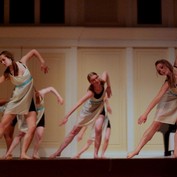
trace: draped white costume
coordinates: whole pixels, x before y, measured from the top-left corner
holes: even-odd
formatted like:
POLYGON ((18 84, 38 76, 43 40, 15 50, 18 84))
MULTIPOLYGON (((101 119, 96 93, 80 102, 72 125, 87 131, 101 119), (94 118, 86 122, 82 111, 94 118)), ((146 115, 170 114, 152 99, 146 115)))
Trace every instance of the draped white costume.
POLYGON ((4 114, 16 114, 21 115, 28 114, 28 113, 32 99, 33 95, 33 79, 30 73, 30 72, 27 67, 23 64, 26 69, 25 70, 24 74, 21 76, 14 76, 10 74, 9 73, 10 80, 15 86, 14 90, 13 91, 12 97, 11 97, 9 102, 6 104, 6 108, 4 112, 4 114))
MULTIPOLYGON (((42 98, 40 99, 40 103, 38 104, 36 104, 36 99, 34 95, 34 99, 37 115, 36 125, 38 124, 41 119, 43 115, 45 110, 44 103, 44 98, 42 98)), ((25 117, 23 116, 25 115, 17 115, 18 122, 18 126, 19 130, 25 133, 27 132, 28 128, 25 117)))
MULTIPOLYGON (((159 103, 157 106, 156 114, 155 115, 155 119, 153 120, 160 122, 170 124, 175 124, 177 120, 177 87, 175 88, 169 88, 169 90, 164 94, 159 103)), ((177 79, 177 68, 174 67, 174 73, 177 79)))
POLYGON ((96 99, 98 98, 93 97, 86 101, 82 108, 82 109, 78 118, 78 126, 86 126, 92 123, 94 123, 94 122, 98 116, 102 111, 104 106, 104 102, 105 92, 104 90, 100 98, 96 99))

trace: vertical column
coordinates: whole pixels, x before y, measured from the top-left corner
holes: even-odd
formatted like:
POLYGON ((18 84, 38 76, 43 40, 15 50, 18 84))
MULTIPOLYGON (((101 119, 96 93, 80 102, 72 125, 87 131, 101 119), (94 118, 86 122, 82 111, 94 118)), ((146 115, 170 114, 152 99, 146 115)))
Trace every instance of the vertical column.
POLYGON ((133 86, 133 47, 132 49, 131 47, 126 49, 126 59, 127 77, 127 150, 128 152, 133 150, 134 146, 134 117, 133 119, 134 113, 134 106, 133 93, 134 95, 133 86))
POLYGON ((168 48, 168 53, 170 62, 173 64, 175 60, 176 56, 175 55, 175 48, 168 48))
MULTIPOLYGON (((67 57, 65 67, 66 65, 66 72, 65 76, 66 76, 65 80, 66 80, 65 105, 66 109, 66 113, 70 110, 77 101, 77 47, 71 47, 71 49, 70 49, 67 57)), ((77 143, 75 140, 64 150, 63 155, 66 156, 72 156, 76 153, 77 149, 77 143)), ((76 121, 77 115, 76 113, 73 113, 70 117, 66 125, 65 126, 65 134, 67 135, 71 130, 76 121)))

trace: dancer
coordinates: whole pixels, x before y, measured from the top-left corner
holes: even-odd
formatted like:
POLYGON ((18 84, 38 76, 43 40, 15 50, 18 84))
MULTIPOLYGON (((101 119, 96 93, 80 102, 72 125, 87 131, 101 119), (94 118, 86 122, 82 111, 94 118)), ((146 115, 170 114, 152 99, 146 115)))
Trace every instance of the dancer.
POLYGON ((34 91, 33 83, 33 79, 26 65, 29 60, 34 56, 39 60, 41 65, 41 69, 44 73, 48 73, 48 68, 45 64, 44 60, 37 50, 34 49, 30 51, 20 59, 20 61, 15 62, 14 59, 13 55, 8 51, 4 51, 0 53, 0 63, 2 63, 6 68, 3 75, 0 78, 0 83, 2 83, 7 80, 10 80, 15 86, 12 96, 9 101, 6 105, 2 120, 0 123, 0 137, 1 139, 6 129, 18 113, 18 115, 25 115, 28 127, 28 131, 25 135, 22 147, 21 155, 21 159, 29 159, 30 157, 26 154, 29 146, 33 137, 36 125, 35 126, 36 118, 36 112, 33 99, 32 98, 34 91))
MULTIPOLYGON (((44 98, 46 94, 50 93, 54 94, 57 98, 57 102, 62 105, 64 102, 63 98, 61 96, 54 87, 48 87, 35 92, 35 96, 34 101, 35 99, 35 104, 37 112, 37 119, 36 124, 37 124, 35 132, 34 141, 34 145, 32 158, 35 159, 40 159, 39 152, 39 148, 44 132, 45 122, 45 118, 44 109, 45 111, 44 102, 44 98)), ((25 119, 22 118, 24 117, 20 117, 21 123, 18 125, 20 126, 19 128, 20 130, 18 134, 14 139, 8 151, 5 156, 6 160, 8 158, 11 153, 12 155, 12 153, 15 148, 19 143, 26 133, 28 128, 25 119)))
MULTIPOLYGON (((157 71, 159 75, 166 76, 166 79, 159 92, 158 93, 149 105, 145 111, 140 117, 138 120, 138 124, 146 123, 148 115, 154 107, 158 104, 154 120, 147 130, 145 132, 138 145, 133 152, 129 153, 126 158, 131 158, 139 154, 140 151, 148 141, 150 141, 153 136, 158 130, 162 124, 162 123, 175 124, 177 120, 177 57, 174 64, 174 66, 172 66, 170 62, 164 59, 163 59, 156 61, 155 66, 157 71)), ((174 155, 175 159, 177 156, 177 133, 176 131, 174 140, 175 142, 174 155)))
MULTIPOLYGON (((105 153, 108 146, 111 132, 111 126, 110 121, 108 117, 108 113, 107 114, 106 112, 105 120, 104 124, 102 128, 103 133, 105 134, 102 147, 101 158, 105 158, 105 153)), ((95 139, 94 135, 96 134, 93 135, 88 139, 86 144, 85 145, 80 151, 77 155, 74 156, 73 159, 79 159, 82 154, 91 146, 95 139)), ((83 127, 82 128, 78 135, 78 141, 80 141, 82 139, 83 135, 85 132, 87 128, 87 126, 83 127)), ((106 107, 107 112, 109 112, 111 114, 112 114, 112 110, 109 104, 108 99, 105 99, 106 107)))
POLYGON ((51 155, 50 158, 55 158, 58 156, 60 156, 62 151, 70 144, 73 139, 79 132, 82 128, 83 126, 87 126, 90 124, 95 124, 94 129, 95 127, 95 133, 94 158, 98 158, 98 152, 100 147, 102 131, 102 127, 105 117, 104 100, 106 93, 109 99, 112 94, 109 76, 107 72, 103 72, 103 73, 100 78, 97 73, 93 72, 92 72, 88 74, 87 78, 90 84, 90 86, 87 91, 87 92, 68 113, 65 117, 60 124, 61 125, 65 124, 68 120, 68 119, 75 110, 84 103, 82 110, 81 110, 78 122, 73 128, 69 134, 64 140, 64 141, 56 152, 51 155), (106 82, 107 85, 106 92, 105 91, 104 86, 106 82))

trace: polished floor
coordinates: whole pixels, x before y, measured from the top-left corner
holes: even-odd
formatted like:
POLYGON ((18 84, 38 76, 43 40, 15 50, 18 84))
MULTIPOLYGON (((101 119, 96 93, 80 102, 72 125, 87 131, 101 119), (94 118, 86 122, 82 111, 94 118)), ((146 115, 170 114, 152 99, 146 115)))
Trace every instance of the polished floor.
POLYGON ((171 158, 162 157, 160 158, 156 157, 152 158, 143 158, 138 158, 130 159, 122 158, 118 159, 114 158, 100 159, 78 159, 62 158, 52 159, 42 158, 39 160, 21 160, 17 159, 9 160, 0 160, 0 177, 60 177, 177 177, 177 159, 171 158))

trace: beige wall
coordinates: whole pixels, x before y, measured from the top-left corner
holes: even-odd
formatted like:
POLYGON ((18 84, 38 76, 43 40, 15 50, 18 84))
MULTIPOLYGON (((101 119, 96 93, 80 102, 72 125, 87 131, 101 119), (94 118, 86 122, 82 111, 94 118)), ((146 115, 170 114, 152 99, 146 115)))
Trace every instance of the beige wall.
MULTIPOLYGON (((106 155, 114 157, 126 156, 127 152, 133 149, 137 144, 145 129, 151 122, 153 118, 153 113, 150 115, 147 123, 141 126, 136 123, 139 116, 144 110, 163 83, 165 78, 157 77, 154 66, 154 62, 161 57, 166 58, 173 62, 175 56, 175 52, 177 44, 176 40, 176 30, 172 28, 167 29, 161 28, 119 28, 70 28, 66 27, 58 28, 54 27, 40 28, 21 28, 17 27, 11 28, 5 27, 0 29, 0 50, 7 49, 14 52, 16 60, 32 48, 36 48, 42 54, 50 68, 49 73, 45 76, 40 70, 37 61, 33 60, 28 64, 35 80, 35 86, 39 89, 50 85, 56 87, 66 101, 64 106, 57 105, 56 99, 51 95, 46 96, 45 102, 46 106, 46 128, 40 151, 42 156, 47 156, 58 148, 64 137, 72 127, 77 117, 77 113, 72 115, 66 127, 58 127, 58 123, 77 101, 86 91, 88 84, 86 77, 89 71, 93 71, 101 73, 105 70, 109 71, 112 85, 113 95, 110 102, 113 112, 110 116, 112 127, 112 131, 110 143, 106 155)), ((163 154, 163 139, 161 134, 157 133, 152 141, 143 149, 142 154, 152 153, 159 154, 163 154)), ((62 155, 65 156, 73 156, 82 146, 87 138, 85 137, 84 141, 78 144, 75 140, 66 150, 62 155)), ((12 87, 2 84, 0 88, 0 97, 10 96, 12 87)), ((91 150, 85 154, 93 156, 93 151, 91 150)), ((1 150, 4 151, 4 146, 1 140, 1 150)), ((0 65, 0 73, 4 69, 0 65)), ((20 149, 17 149, 15 153, 17 155, 20 149)))

